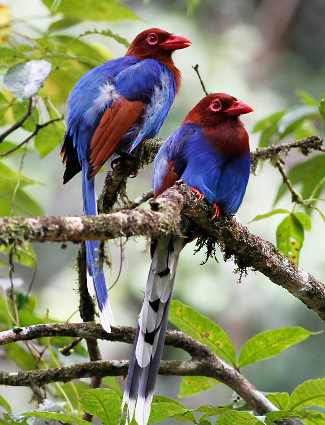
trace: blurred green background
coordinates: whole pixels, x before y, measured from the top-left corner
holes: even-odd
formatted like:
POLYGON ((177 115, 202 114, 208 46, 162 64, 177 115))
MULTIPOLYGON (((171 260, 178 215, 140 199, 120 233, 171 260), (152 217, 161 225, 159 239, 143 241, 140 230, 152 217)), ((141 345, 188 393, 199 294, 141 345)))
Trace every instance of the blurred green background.
MULTIPOLYGON (((297 91, 306 91, 319 100, 324 95, 325 77, 325 28, 324 24, 325 4, 324 0, 201 0, 192 13, 188 13, 186 1, 153 0, 149 2, 130 0, 124 4, 136 13, 142 20, 107 22, 82 22, 59 33, 74 36, 95 28, 99 31, 107 28, 131 41, 142 30, 152 27, 158 27, 188 38, 194 43, 190 48, 175 53, 174 60, 183 75, 182 86, 159 136, 165 138, 180 125, 185 115, 204 95, 198 79, 192 67, 197 64, 208 91, 226 92, 251 105, 255 112, 242 118, 250 134, 256 121, 270 114, 299 103, 297 91)), ((288 326, 302 326, 314 332, 324 328, 322 321, 302 303, 260 274, 249 270, 247 276, 234 275, 235 266, 232 261, 224 262, 221 253, 217 253, 218 263, 210 259, 207 264, 200 266, 205 254, 192 255, 196 244, 192 243, 181 253, 174 292, 174 297, 212 319, 223 328, 234 342, 237 349, 249 338, 261 331, 288 326)), ((37 311, 43 315, 49 308, 51 317, 65 321, 78 308, 77 279, 74 260, 78 247, 72 244, 63 249, 58 243, 34 244, 38 260, 37 272, 32 291, 37 295, 38 303, 37 311)), ((261 391, 290 391, 305 380, 324 376, 324 335, 316 335, 276 357, 243 369, 244 375, 261 391)), ((41 161, 37 153, 29 155, 25 159, 24 173, 41 184, 29 187, 28 192, 40 202, 46 215, 78 215, 82 213, 81 188, 81 176, 77 176, 66 186, 62 185, 63 167, 59 158, 59 147, 41 161)), ((128 241, 125 246, 121 277, 109 294, 117 325, 136 325, 150 263, 147 241, 143 238, 128 241)), ((270 211, 281 180, 279 173, 268 164, 264 164, 250 180, 244 201, 237 215, 246 224, 257 215, 270 211)), ((36 38, 52 21, 44 4, 38 0, 11 0, 10 4, 12 16, 15 20, 12 29, 18 41, 21 33, 36 38), (19 20, 28 20, 29 27, 19 20)), ((313 230, 306 234, 304 246, 300 257, 300 267, 324 282, 324 255, 325 249, 324 224, 317 214, 313 214, 313 230)), ((182 401, 190 408, 203 402, 218 404, 229 402, 231 390, 222 385, 182 401)), ((125 47, 110 38, 99 35, 90 35, 82 38, 94 44, 107 59, 124 55, 125 47)), ((148 167, 128 182, 128 194, 131 200, 151 188, 152 166, 148 167)), ((15 412, 30 408, 28 402, 31 395, 30 390, 5 387, 0 391, 11 403, 15 412)), ((276 227, 280 221, 279 215, 268 219, 248 224, 250 231, 274 243, 276 227)), ((100 343, 104 359, 129 359, 132 348, 124 344, 100 343)), ((180 378, 159 377, 155 394, 176 397, 179 389, 180 378)), ((113 282, 118 273, 120 262, 119 242, 110 241, 107 245, 113 260, 112 274, 107 269, 107 280, 113 282)), ((27 289, 34 271, 17 266, 15 276, 23 279, 23 285, 27 289)), ((186 358, 181 351, 166 348, 164 359, 186 358)), ((57 71, 54 81, 65 89, 72 83, 57 71)), ((15 366, 1 359, 1 370, 16 371, 15 366)), ((288 194, 277 206, 281 208, 292 208, 288 194)), ((101 173, 96 180, 97 193, 100 193, 105 173, 101 173)), ((287 158, 290 166, 302 158, 293 153, 287 158)), ((251 134, 251 149, 258 147, 258 135, 251 134)), ((53 93, 64 112, 64 99, 60 99, 61 93, 53 93)), ((8 165, 18 160, 9 158, 8 165)), ((76 313, 72 320, 81 320, 76 313)), ((75 0, 76 7, 82 0, 75 0)))

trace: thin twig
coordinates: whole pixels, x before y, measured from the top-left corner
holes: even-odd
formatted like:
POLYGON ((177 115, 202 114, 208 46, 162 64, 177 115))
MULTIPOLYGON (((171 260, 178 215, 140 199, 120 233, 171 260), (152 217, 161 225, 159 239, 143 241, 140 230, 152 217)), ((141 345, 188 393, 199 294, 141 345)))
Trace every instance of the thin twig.
POLYGON ((29 136, 26 139, 16 146, 8 151, 4 153, 0 154, 0 157, 4 157, 14 152, 24 145, 28 143, 39 131, 41 129, 53 123, 54 122, 59 121, 63 119, 63 117, 57 117, 59 118, 55 118, 45 123, 41 124, 36 124, 36 127, 33 133, 29 136))
POLYGON ((275 164, 279 171, 283 179, 283 183, 286 184, 292 197, 292 202, 303 205, 310 206, 310 202, 305 202, 301 197, 294 189, 286 173, 279 160, 276 160, 275 164))
POLYGON ((0 143, 10 134, 20 127, 29 116, 31 115, 33 102, 33 98, 32 97, 29 99, 29 103, 26 111, 24 115, 8 129, 3 133, 0 136, 0 143))
POLYGON ((324 141, 317 136, 312 136, 297 141, 269 146, 264 148, 258 148, 255 152, 251 152, 250 156, 251 162, 251 173, 255 173, 259 161, 270 160, 274 164, 276 160, 288 154, 290 150, 295 149, 300 149, 303 155, 307 155, 314 151, 324 151, 323 145, 324 141))
MULTIPOLYGON (((133 201, 130 201, 124 208, 132 209, 136 208, 153 197, 153 190, 152 190, 145 192, 145 193, 138 197, 133 201)), ((117 211, 117 210, 118 209, 114 210, 117 211)))
POLYGON ((206 89, 203 81, 200 74, 199 70, 199 66, 197 63, 194 67, 193 65, 192 67, 195 71, 197 74, 201 85, 204 92, 206 96, 209 94, 206 89))

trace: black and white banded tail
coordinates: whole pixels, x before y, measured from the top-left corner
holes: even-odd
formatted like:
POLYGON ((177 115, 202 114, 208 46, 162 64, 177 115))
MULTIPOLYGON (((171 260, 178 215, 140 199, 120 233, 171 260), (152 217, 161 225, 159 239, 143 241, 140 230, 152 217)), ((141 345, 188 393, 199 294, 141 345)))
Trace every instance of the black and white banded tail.
POLYGON ((175 235, 164 236, 153 242, 152 262, 148 277, 145 294, 138 322, 138 327, 131 357, 122 405, 128 404, 128 420, 130 423, 134 415, 138 425, 147 425, 150 413, 150 408, 161 359, 168 320, 168 313, 179 254, 184 245, 184 239, 175 235))

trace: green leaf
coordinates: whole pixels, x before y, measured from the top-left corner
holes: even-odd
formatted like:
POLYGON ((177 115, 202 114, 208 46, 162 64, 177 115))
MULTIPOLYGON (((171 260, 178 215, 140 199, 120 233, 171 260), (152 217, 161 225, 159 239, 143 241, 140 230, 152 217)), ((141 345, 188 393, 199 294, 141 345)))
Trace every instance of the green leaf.
POLYGON ((123 396, 123 390, 119 382, 116 377, 112 376, 107 376, 103 378, 102 381, 107 387, 115 391, 121 396, 123 396))
MULTIPOLYGON (((8 313, 7 311, 7 307, 3 298, 2 294, 1 292, 0 299, 0 323, 2 326, 2 330, 7 329, 12 327, 12 323, 8 313)), ((10 310, 11 312, 13 311, 11 310, 10 310)))
POLYGON ((39 131, 36 136, 34 140, 35 147, 40 155, 41 158, 43 158, 56 148, 59 145, 61 145, 62 141, 65 131, 63 124, 60 122, 53 122, 39 131))
POLYGON ((304 340, 314 333, 306 330, 301 327, 286 327, 262 332, 256 335, 245 343, 242 348, 239 355, 238 364, 239 368, 277 355, 287 348, 304 340))
POLYGON ((180 391, 178 395, 179 398, 187 397, 192 396, 202 391, 205 391, 209 389, 214 387, 216 384, 220 384, 220 382, 213 378, 208 378, 204 376, 185 376, 182 380, 180 386, 180 391))
POLYGON ((11 250, 11 246, 3 246, 5 245, 0 246, 0 252, 8 256, 11 254, 14 262, 26 267, 33 268, 35 268, 37 264, 36 256, 34 251, 31 245, 27 243, 26 244, 25 246, 15 246, 13 250, 11 250))
POLYGON ((2 162, 0 162, 0 194, 5 193, 14 189, 16 186, 18 179, 20 180, 20 186, 23 187, 27 185, 35 184, 36 182, 33 180, 21 174, 20 175, 14 171, 2 162))
POLYGON ((296 140, 300 140, 304 138, 310 137, 316 134, 317 132, 314 122, 316 120, 309 119, 305 119, 298 124, 294 130, 294 139, 296 140))
POLYGON ((186 422, 190 421, 195 423, 197 422, 195 417, 192 411, 188 410, 184 405, 177 401, 176 400, 161 396, 154 396, 153 399, 153 403, 160 404, 158 403, 173 404, 181 408, 182 410, 181 415, 178 410, 177 413, 173 416, 172 414, 171 418, 175 418, 174 419, 179 421, 186 422))
POLYGON ((270 393, 266 395, 266 398, 275 406, 279 409, 282 410, 286 410, 288 406, 289 400, 289 394, 287 393, 270 393))
POLYGON ((77 411, 80 406, 79 400, 80 396, 81 395, 82 395, 84 391, 89 390, 89 383, 77 381, 74 381, 73 384, 69 382, 62 384, 62 389, 57 388, 56 387, 58 400, 62 394, 62 390, 63 390, 65 394, 68 398, 74 409, 77 411))
POLYGON ((324 121, 325 121, 325 98, 322 98, 319 105, 319 111, 321 116, 324 121))
POLYGON ((33 60, 23 64, 18 64, 8 70, 8 71, 4 77, 3 81, 5 88, 9 91, 20 101, 25 98, 29 98, 35 94, 43 84, 51 70, 51 64, 45 60, 33 60))
POLYGON ((298 265, 300 251, 302 247, 304 239, 304 229, 300 221, 296 218, 295 214, 290 214, 282 220, 277 229, 276 234, 277 246, 279 250, 296 264, 298 265))
POLYGON ((281 139, 293 131, 301 122, 303 120, 311 118, 315 118, 319 117, 319 112, 317 107, 313 106, 295 106, 287 111, 285 115, 279 120, 278 125, 279 134, 281 139))
MULTIPOLYGON (((16 143, 9 141, 4 141, 0 143, 0 154, 6 153, 7 152, 11 150, 17 146, 17 143, 16 143)), ((11 154, 8 155, 14 155, 21 154, 21 150, 17 149, 11 154)), ((1 108, 0 110, 0 115, 1 113, 1 108)))
POLYGON ((22 345, 16 343, 14 344, 7 344, 4 348, 9 359, 15 363, 20 369, 25 370, 33 370, 35 367, 35 360, 33 356, 28 351, 24 349, 22 345))
POLYGON ((198 425, 211 425, 213 424, 209 421, 205 419, 201 421, 200 421, 198 425))
MULTIPOLYGON (((293 185, 302 184, 301 192, 302 199, 308 199, 312 193, 314 189, 322 179, 325 174, 325 155, 317 155, 312 158, 294 166, 290 169, 288 173, 288 177, 290 181, 293 185)), ((287 185, 282 184, 279 189, 275 199, 274 204, 278 202, 287 191, 287 185)), ((324 188, 324 184, 320 185, 313 197, 317 197, 324 188)))
POLYGON ((67 423, 68 422, 77 425, 89 425, 89 422, 75 416, 68 414, 61 413, 55 412, 29 412, 27 413, 23 413, 22 415, 26 417, 30 417, 41 418, 49 419, 54 421, 58 421, 63 423, 67 423))
POLYGON ((312 221, 310 217, 310 216, 305 213, 301 212, 295 212, 294 215, 299 221, 305 231, 310 231, 312 227, 312 221))
POLYGON ((0 92, 0 105, 8 105, 9 103, 8 99, 6 98, 4 94, 0 92))
MULTIPOLYGON (((28 194, 23 190, 19 188, 16 194, 15 207, 15 214, 17 215, 38 216, 42 216, 43 212, 42 208, 37 201, 36 201, 28 194)), ((11 215, 12 193, 2 194, 2 200, 0 204, 0 215, 6 216, 11 215)))
POLYGON ((216 423, 218 425, 255 425, 260 424, 265 425, 262 421, 258 420, 255 416, 247 412, 235 412, 229 411, 227 412, 226 412, 220 416, 216 423))
POLYGON ((0 407, 4 408, 8 413, 11 413, 12 412, 11 408, 9 404, 4 398, 1 394, 0 396, 0 407))
POLYGON ((279 120, 283 117, 286 111, 279 111, 259 121, 253 128, 253 132, 261 132, 259 143, 259 147, 265 147, 277 141, 279 137, 278 130, 278 124, 279 120))
POLYGON ((184 332, 198 341, 206 345, 216 354, 221 358, 232 365, 236 365, 236 358, 234 346, 225 332, 217 325, 208 318, 200 314, 190 307, 183 304, 180 301, 172 300, 169 316, 169 320, 182 331, 184 332))
POLYGON ((26 418, 22 415, 24 414, 18 414, 4 413, 3 416, 5 420, 6 421, 0 422, 6 425, 11 424, 9 425, 14 425, 18 424, 23 425, 30 425, 30 423, 28 423, 26 418))
POLYGON ((289 210, 283 209, 275 209, 267 213, 258 215, 252 220, 249 223, 256 221, 258 221, 267 218, 276 214, 289 214, 290 212, 289 210))
POLYGON ((110 30, 109 29, 98 31, 97 29, 93 29, 95 30, 89 31, 89 30, 84 32, 84 33, 79 35, 79 37, 86 36, 84 35, 99 34, 105 36, 110 37, 114 39, 121 44, 128 48, 130 44, 125 38, 120 36, 120 35, 114 33, 110 30))
POLYGON ((51 32, 57 31, 69 28, 81 22, 81 20, 77 18, 71 17, 65 17, 61 19, 54 22, 49 26, 48 31, 51 32))
MULTIPOLYGON (((1 127, 5 126, 8 122, 8 120, 6 114, 7 111, 9 107, 10 106, 6 105, 2 107, 0 107, 0 127, 1 127)), ((5 142, 1 142, 1 146, 3 143, 5 142)))
POLYGON ((20 175, 6 165, 2 162, 0 162, 0 194, 1 198, 0 209, 0 216, 11 216, 11 208, 14 191, 19 179, 19 187, 16 193, 15 206, 15 214, 26 214, 32 216, 42 215, 42 209, 38 203, 29 195, 25 192, 22 188, 28 185, 35 184, 35 181, 21 174, 20 175))
POLYGON ((106 61, 112 59, 112 55, 109 51, 104 49, 101 45, 100 49, 96 44, 92 45, 83 41, 78 38, 77 39, 70 36, 60 35, 56 37, 62 44, 66 49, 63 51, 66 53, 72 54, 79 57, 86 57, 88 61, 91 60, 97 63, 101 63, 106 61))
MULTIPOLYGON (((117 0, 84 0, 78 3, 78 7, 76 7, 75 0, 65 0, 57 3, 58 5, 54 12, 61 13, 67 17, 73 17, 81 20, 102 21, 136 20, 140 19, 136 14, 117 0)), ((41 0, 50 10, 53 3, 53 0, 41 0)))
POLYGON ((159 402, 157 403, 152 403, 151 407, 151 411, 149 419, 148 424, 155 422, 160 422, 166 419, 170 418, 174 418, 178 419, 180 418, 187 413, 187 409, 185 409, 179 405, 174 403, 169 403, 159 402))
MULTIPOLYGON (((12 107, 12 111, 14 116, 15 121, 17 121, 21 119, 26 112, 29 106, 29 100, 26 100, 22 102, 15 101, 12 107)), ((33 108, 32 113, 22 124, 22 128, 28 131, 32 132, 35 130, 36 126, 35 122, 38 122, 39 116, 39 114, 37 108, 33 108)))
POLYGON ((231 409, 230 406, 214 406, 210 404, 211 405, 203 405, 194 410, 196 412, 203 413, 203 415, 201 415, 200 420, 201 421, 208 417, 213 416, 220 415, 231 409))
POLYGON ((321 379, 309 380, 303 383, 295 388, 289 399, 289 404, 288 408, 295 410, 309 407, 314 406, 325 407, 325 378, 321 379))
POLYGON ((13 65, 23 60, 27 60, 27 59, 23 54, 19 52, 15 49, 11 49, 7 47, 0 47, 0 66, 2 67, 6 65, 13 65))
POLYGON ((325 423, 325 414, 317 411, 312 410, 308 409, 310 410, 299 411, 304 414, 308 414, 308 417, 307 415, 303 417, 303 423, 306 425, 324 425, 325 423))
POLYGON ((80 401, 87 412, 98 417, 105 425, 116 425, 120 419, 121 413, 121 398, 114 390, 102 388, 97 388, 99 389, 86 390, 80 398, 80 401))
POLYGON ((193 14, 196 8, 200 2, 200 0, 187 0, 187 11, 190 16, 193 16, 193 14))
POLYGON ((299 90, 295 93, 299 96, 302 103, 307 106, 318 106, 318 101, 315 99, 308 93, 304 91, 300 90, 299 90))
POLYGON ((325 420, 323 416, 319 413, 317 412, 305 411, 299 410, 301 411, 276 411, 270 412, 265 415, 265 421, 266 425, 274 425, 274 424, 276 420, 280 421, 287 418, 298 419, 303 420, 305 423, 305 419, 306 419, 321 421, 316 423, 325 424, 325 420))

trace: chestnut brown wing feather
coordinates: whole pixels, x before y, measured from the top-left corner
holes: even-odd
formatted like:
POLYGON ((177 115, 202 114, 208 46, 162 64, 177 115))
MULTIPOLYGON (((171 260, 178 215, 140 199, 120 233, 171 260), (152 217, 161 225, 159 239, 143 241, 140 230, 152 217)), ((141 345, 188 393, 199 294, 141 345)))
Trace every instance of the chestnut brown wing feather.
POLYGON ((173 186, 176 181, 179 180, 179 176, 174 170, 174 161, 170 161, 169 163, 168 161, 166 173, 163 179, 161 187, 156 190, 154 194, 154 198, 156 198, 162 193, 169 188, 173 186))
POLYGON ((131 128, 134 124, 138 122, 144 111, 145 104, 141 101, 130 101, 124 98, 120 98, 113 103, 111 108, 107 108, 102 117, 98 127, 95 132, 91 141, 90 148, 90 154, 88 160, 91 172, 88 177, 91 179, 95 176, 101 167, 116 150, 121 142, 123 137, 131 128))

